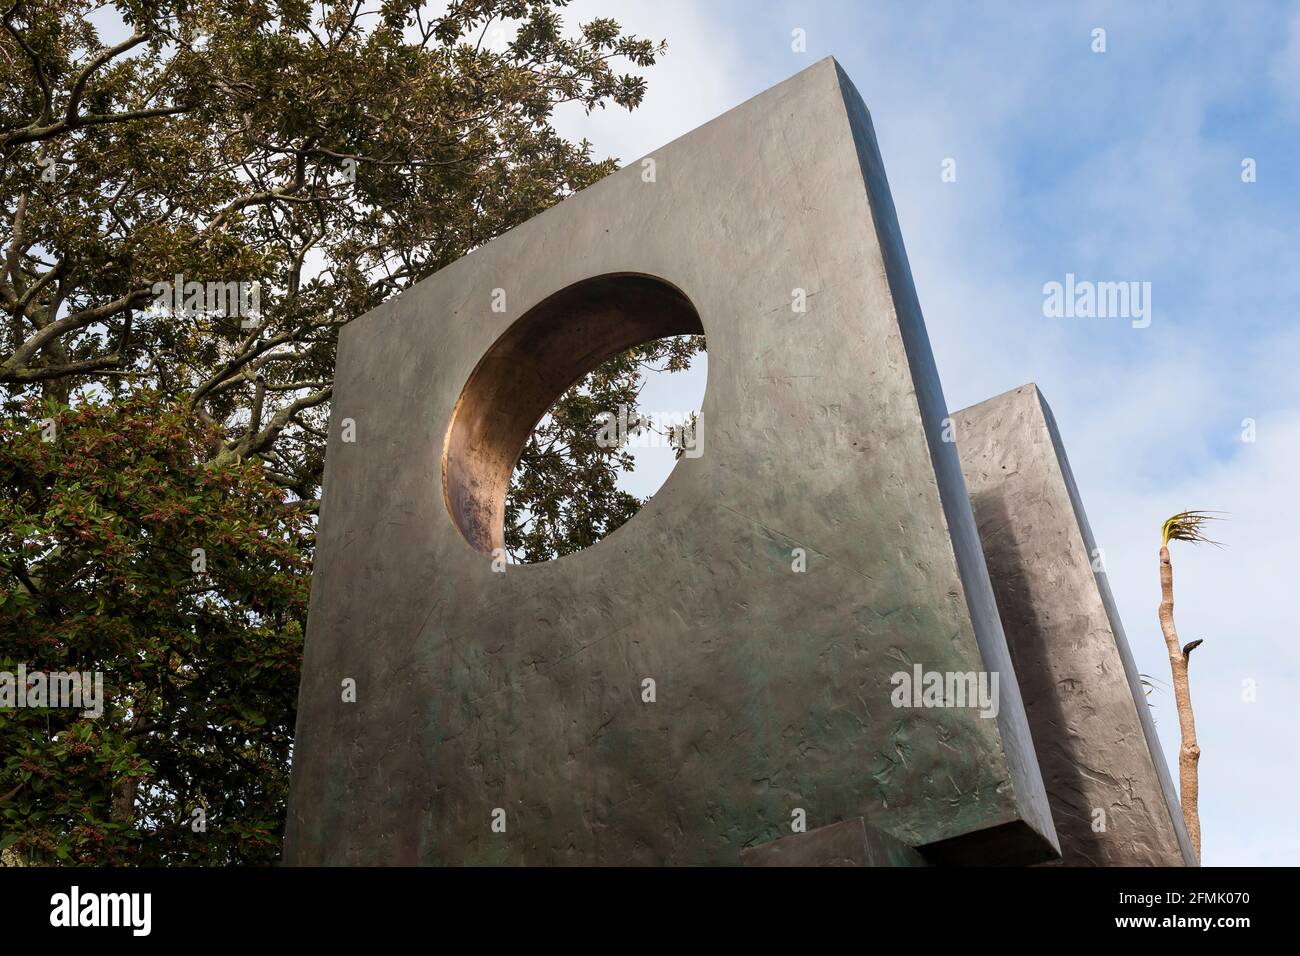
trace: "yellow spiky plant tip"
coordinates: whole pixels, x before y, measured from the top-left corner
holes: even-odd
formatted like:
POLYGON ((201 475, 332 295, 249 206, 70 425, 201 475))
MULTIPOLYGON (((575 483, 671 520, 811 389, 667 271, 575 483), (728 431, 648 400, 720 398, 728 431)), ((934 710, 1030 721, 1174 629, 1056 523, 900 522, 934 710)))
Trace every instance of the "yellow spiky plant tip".
POLYGON ((1207 522, 1220 519, 1214 514, 1202 511, 1184 511, 1169 517, 1162 525, 1162 547, 1166 547, 1171 540, 1183 541, 1193 543, 1201 543, 1220 544, 1205 536, 1203 530, 1207 522))

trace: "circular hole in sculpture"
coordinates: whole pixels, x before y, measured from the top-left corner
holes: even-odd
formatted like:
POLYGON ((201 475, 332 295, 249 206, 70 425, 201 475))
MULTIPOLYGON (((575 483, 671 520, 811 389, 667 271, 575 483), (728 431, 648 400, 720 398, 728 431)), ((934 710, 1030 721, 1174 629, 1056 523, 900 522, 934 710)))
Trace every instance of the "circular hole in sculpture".
POLYGON ((702 324, 694 307, 678 288, 646 275, 620 274, 585 280, 548 297, 513 324, 480 361, 463 390, 448 432, 442 468, 447 508, 466 542, 481 552, 511 563, 538 563, 588 548, 627 522, 660 487, 679 460, 703 453, 699 415, 707 373, 702 324))

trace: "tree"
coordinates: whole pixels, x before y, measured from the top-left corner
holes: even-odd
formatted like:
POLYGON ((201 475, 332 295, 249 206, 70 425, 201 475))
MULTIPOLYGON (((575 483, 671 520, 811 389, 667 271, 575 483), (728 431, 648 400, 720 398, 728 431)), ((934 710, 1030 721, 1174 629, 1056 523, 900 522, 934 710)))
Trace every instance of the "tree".
POLYGON ((113 402, 47 407, 27 420, 0 424, 0 546, 7 585, 0 590, 0 671, 100 673, 103 681, 103 714, 95 718, 67 708, 0 709, 0 846, 29 861, 110 864, 271 862, 279 852, 310 573, 311 515, 289 502, 257 462, 206 461, 214 430, 152 392, 137 392, 113 402))
MULTIPOLYGON (((616 168, 556 132, 550 120, 559 105, 636 107, 645 81, 614 66, 652 66, 664 44, 623 35, 615 20, 595 18, 568 35, 559 14, 568 0, 455 0, 431 18, 420 0, 113 0, 127 34, 105 43, 87 15, 101 5, 84 0, 0 0, 0 403, 5 413, 0 540, 0 667, 102 669, 109 701, 99 721, 52 710, 0 715, 0 858, 80 862, 267 862, 278 853, 311 548, 338 329, 377 304, 616 168), (207 549, 209 576, 201 583, 190 567, 194 547, 207 549), (55 441, 39 441, 43 418, 55 422, 55 441), (191 815, 200 807, 209 824, 201 839, 191 815)), ((613 521, 629 507, 592 466, 568 478, 592 482, 613 521)))
POLYGON ((1185 511, 1172 516, 1163 523, 1159 561, 1162 599, 1159 608, 1159 620, 1168 651, 1181 737, 1179 768, 1181 806, 1188 832, 1198 861, 1200 857, 1201 838, 1198 806, 1199 796, 1198 767, 1201 753, 1197 740, 1188 676, 1190 653, 1203 642, 1197 639, 1181 647, 1175 626, 1172 567, 1168 545, 1172 541, 1216 543, 1205 537, 1202 530, 1206 522, 1216 519, 1208 513, 1197 511, 1185 511))
POLYGON ((612 62, 651 66, 663 45, 623 35, 613 19, 594 19, 566 37, 558 11, 568 0, 458 0, 430 20, 420 0, 280 0, 114 0, 130 35, 105 46, 86 15, 99 4, 83 0, 4 0, 0 40, 0 314, 5 320, 0 381, 20 397, 35 389, 60 400, 89 383, 113 393, 128 382, 143 383, 184 404, 195 418, 221 426, 214 454, 262 458, 272 478, 305 500, 317 495, 337 329, 409 285, 613 170, 613 161, 592 162, 589 144, 566 142, 549 123, 558 104, 637 106, 645 91, 642 77, 614 73, 612 62), (203 284, 205 305, 191 314, 168 306, 176 279, 203 284), (256 291, 255 306, 232 307, 220 291, 234 282, 256 291))

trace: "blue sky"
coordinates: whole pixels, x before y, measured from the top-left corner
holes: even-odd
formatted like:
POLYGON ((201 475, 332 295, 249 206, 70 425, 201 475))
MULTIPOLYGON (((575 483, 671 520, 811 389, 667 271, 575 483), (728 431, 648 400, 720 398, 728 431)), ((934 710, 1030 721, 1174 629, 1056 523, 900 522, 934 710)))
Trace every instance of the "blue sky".
MULTIPOLYGON (((1300 4, 970 4, 910 2, 753 3, 575 3, 570 20, 611 14, 635 32, 669 40, 669 54, 650 71, 647 100, 636 113, 563 114, 561 129, 628 163, 831 53, 851 77, 872 112, 949 408, 960 408, 1034 380, 1056 413, 1140 670, 1161 680, 1152 702, 1167 761, 1175 767, 1179 733, 1156 614, 1158 530, 1165 516, 1191 507, 1229 512, 1215 532, 1226 548, 1174 546, 1180 637, 1206 641, 1193 657, 1192 682, 1201 748, 1201 806, 1204 864, 1300 864, 1300 750, 1291 703, 1300 700, 1300 651, 1290 599, 1296 588, 1297 547, 1286 539, 1279 515, 1292 503, 1300 470, 1300 267, 1300 4), (1151 282, 1152 324, 1139 330, 1123 319, 1044 318, 1043 285, 1068 273, 1090 280, 1151 282), (1257 182, 1241 181, 1244 158, 1256 160, 1257 182), (942 162, 956 159, 957 182, 942 182, 942 162), (1106 53, 1092 52, 1093 29, 1106 30, 1106 53), (806 53, 790 49, 795 28, 806 33, 806 53), (1247 418, 1255 420, 1256 441, 1241 440, 1247 418)), ((649 410, 697 407, 705 373, 694 371, 643 396, 649 410)))

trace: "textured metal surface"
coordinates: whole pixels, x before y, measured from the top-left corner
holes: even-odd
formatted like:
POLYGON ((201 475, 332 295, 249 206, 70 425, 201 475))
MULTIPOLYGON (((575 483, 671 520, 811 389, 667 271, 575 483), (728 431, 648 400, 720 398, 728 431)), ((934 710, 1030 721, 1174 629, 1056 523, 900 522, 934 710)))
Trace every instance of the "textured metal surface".
POLYGON ((826 826, 806 833, 794 834, 741 851, 742 865, 749 867, 800 867, 907 866, 922 867, 929 864, 914 850, 860 818, 826 826))
POLYGON ((830 58, 656 152, 653 183, 636 162, 460 260, 342 330, 300 704, 285 856, 290 863, 739 863, 742 849, 778 838, 799 808, 813 828, 863 815, 910 845, 957 842, 1024 864, 1054 856, 1055 834, 954 447, 939 438, 946 413, 867 111, 830 58), (533 307, 582 280, 633 273, 658 277, 682 292, 698 313, 709 344, 701 458, 685 458, 638 516, 591 549, 555 561, 494 572, 474 522, 452 517, 440 471, 478 473, 457 455, 490 456, 497 446, 462 442, 448 427, 481 358, 533 307), (934 671, 1000 671, 1000 709, 995 721, 966 708, 894 709, 890 675, 916 663, 934 671), (357 703, 341 703, 340 682, 356 680, 357 703), (791 310, 793 289, 807 290, 807 313, 791 310), (806 549, 807 571, 792 571, 793 548, 806 549), (643 679, 656 681, 656 702, 642 702, 643 679), (355 421, 355 443, 340 439, 343 420, 355 421), (494 290, 503 290, 507 311, 492 312, 494 290))
POLYGON ((1051 411, 1032 383, 953 414, 955 435, 1006 634, 1029 717, 1065 865, 1195 865, 1194 858, 1173 787, 1101 561, 1051 411))

